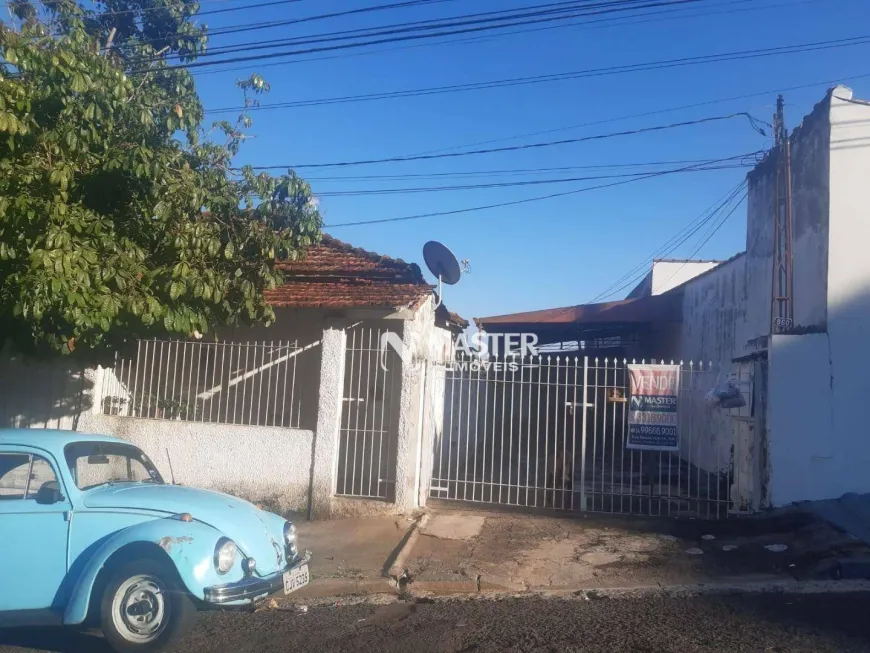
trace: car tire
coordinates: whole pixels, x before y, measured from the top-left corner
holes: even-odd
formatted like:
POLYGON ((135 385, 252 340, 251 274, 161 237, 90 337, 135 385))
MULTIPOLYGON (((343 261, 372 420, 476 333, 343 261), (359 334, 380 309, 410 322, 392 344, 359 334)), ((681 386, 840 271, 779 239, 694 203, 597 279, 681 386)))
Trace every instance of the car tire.
POLYGON ((171 565, 158 560, 146 558, 121 565, 110 575, 102 595, 100 606, 101 627, 106 640, 115 650, 124 653, 156 653, 169 650, 194 624, 196 613, 196 608, 180 581, 175 570, 171 565))

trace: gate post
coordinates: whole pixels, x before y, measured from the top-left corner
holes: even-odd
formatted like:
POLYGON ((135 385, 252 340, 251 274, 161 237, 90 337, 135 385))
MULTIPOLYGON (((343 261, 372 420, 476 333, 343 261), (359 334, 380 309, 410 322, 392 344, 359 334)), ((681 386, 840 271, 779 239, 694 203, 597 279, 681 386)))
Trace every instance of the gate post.
POLYGON ((346 332, 344 327, 325 327, 322 335, 320 381, 318 400, 317 422, 312 447, 312 462, 309 493, 309 519, 318 518, 329 518, 331 510, 331 500, 335 492, 338 463, 339 443, 343 402, 346 347, 346 332))
POLYGON ((588 400, 588 391, 587 387, 588 379, 588 356, 584 356, 581 411, 582 409, 581 434, 581 484, 580 493, 581 497, 580 506, 581 511, 587 511, 586 483, 586 447, 587 441, 586 437, 587 433, 587 411, 589 407, 588 400))

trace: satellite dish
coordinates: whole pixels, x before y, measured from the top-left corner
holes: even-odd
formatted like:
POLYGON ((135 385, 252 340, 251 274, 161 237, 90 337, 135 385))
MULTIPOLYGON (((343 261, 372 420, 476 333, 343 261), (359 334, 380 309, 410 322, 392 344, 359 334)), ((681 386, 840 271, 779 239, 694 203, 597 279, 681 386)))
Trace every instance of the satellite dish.
POLYGON ((435 241, 428 241, 423 248, 423 254, 424 260, 431 273, 439 279, 439 281, 450 285, 455 285, 460 280, 461 274, 459 262, 453 254, 446 246, 439 242, 435 241))
POLYGON ((459 263, 451 251, 442 243, 435 241, 428 241, 423 248, 423 255, 425 263, 432 274, 438 278, 439 284, 436 308, 442 303, 443 297, 442 284, 455 285, 460 280, 461 272, 459 263))

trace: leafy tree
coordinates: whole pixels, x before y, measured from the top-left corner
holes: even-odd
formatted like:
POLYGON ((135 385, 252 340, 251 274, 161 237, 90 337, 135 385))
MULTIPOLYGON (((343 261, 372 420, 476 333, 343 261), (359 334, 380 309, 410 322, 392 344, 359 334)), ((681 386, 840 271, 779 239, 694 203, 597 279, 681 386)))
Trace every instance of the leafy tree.
MULTIPOLYGON (((231 166, 252 121, 244 110, 236 123, 218 122, 207 133, 193 77, 177 63, 194 60, 206 47, 207 30, 191 21, 199 6, 190 0, 105 0, 89 10, 70 0, 35 5, 26 0, 9 0, 11 20, 0 23, 0 343, 10 339, 16 349, 33 355, 62 353, 91 358, 111 352, 140 337, 202 335, 220 324, 270 322, 275 318, 263 294, 282 281, 275 269, 275 258, 292 260, 320 237, 321 220, 309 186, 292 172, 278 178, 231 166)), ((269 85, 255 74, 239 84, 248 108, 269 85)))

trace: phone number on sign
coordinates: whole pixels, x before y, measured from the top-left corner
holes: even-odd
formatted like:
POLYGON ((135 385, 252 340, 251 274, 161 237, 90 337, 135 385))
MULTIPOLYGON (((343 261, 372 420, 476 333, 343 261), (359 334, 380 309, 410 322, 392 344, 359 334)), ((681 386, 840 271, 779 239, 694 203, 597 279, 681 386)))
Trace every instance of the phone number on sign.
POLYGON ((675 427, 657 426, 635 425, 632 431, 635 433, 642 435, 674 435, 676 431, 675 427))

